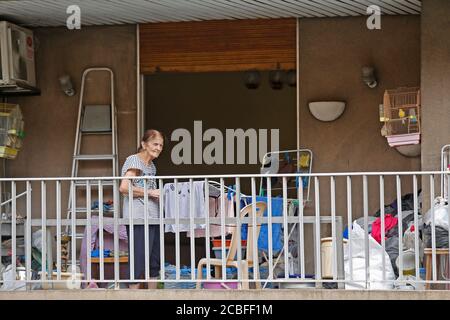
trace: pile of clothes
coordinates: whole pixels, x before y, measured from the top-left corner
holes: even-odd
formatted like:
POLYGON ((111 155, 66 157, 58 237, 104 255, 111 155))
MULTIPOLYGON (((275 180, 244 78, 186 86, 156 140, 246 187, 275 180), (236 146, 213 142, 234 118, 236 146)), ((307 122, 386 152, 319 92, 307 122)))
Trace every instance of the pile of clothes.
MULTIPOLYGON (((421 190, 418 191, 418 229, 417 231, 414 225, 414 196, 412 193, 404 195, 401 199, 402 217, 402 236, 403 250, 414 249, 414 233, 419 231, 419 242, 422 242, 423 227, 421 211, 422 204, 421 197, 421 190)), ((397 258, 399 255, 399 229, 398 225, 399 221, 397 200, 384 207, 385 247, 385 250, 389 256, 395 275, 398 276, 398 268, 396 262, 397 258)), ((380 244, 382 243, 381 234, 381 210, 378 210, 373 216, 369 216, 368 223, 368 228, 367 232, 380 244)), ((364 216, 354 221, 364 229, 364 216)), ((345 233, 343 237, 347 237, 345 233)))

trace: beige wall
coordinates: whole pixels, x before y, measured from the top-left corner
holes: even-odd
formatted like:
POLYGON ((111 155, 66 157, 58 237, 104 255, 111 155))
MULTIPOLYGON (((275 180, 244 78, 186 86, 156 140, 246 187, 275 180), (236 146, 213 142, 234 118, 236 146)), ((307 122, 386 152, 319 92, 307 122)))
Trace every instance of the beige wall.
MULTIPOLYGON (((381 30, 367 30, 365 18, 301 19, 300 24, 300 131, 300 144, 313 150, 314 154, 314 172, 385 171, 399 171, 420 170, 420 157, 410 158, 401 155, 393 148, 389 147, 386 140, 380 133, 379 111, 378 106, 382 103, 384 90, 404 86, 416 86, 420 84, 420 16, 390 17, 383 16, 381 20, 381 30), (309 111, 307 102, 333 100, 346 101, 346 108, 341 117, 332 122, 322 122, 314 118, 309 111), (379 82, 375 89, 370 89, 361 81, 361 68, 366 65, 375 66, 379 82)), ((353 200, 354 217, 362 216, 362 179, 353 179, 353 200)), ((338 213, 343 215, 346 210, 345 181, 339 178, 337 182, 338 213)), ((373 213, 379 208, 378 195, 378 180, 369 179, 369 189, 373 200, 369 204, 369 214, 373 213)), ((321 185, 322 209, 329 213, 329 182, 324 179, 321 185)), ((389 186, 394 182, 386 181, 386 203, 390 203, 396 195, 389 186)), ((412 185, 404 186, 403 194, 412 189, 412 185)))
MULTIPOLYGON (((371 31, 366 28, 366 18, 300 19, 299 59, 300 73, 300 145, 311 149, 314 153, 313 172, 401 171, 420 170, 420 157, 406 158, 388 145, 386 140, 380 133, 379 111, 378 107, 383 101, 384 90, 403 86, 418 86, 420 82, 420 18, 415 16, 400 17, 389 17, 383 16, 381 20, 381 30, 371 31), (322 122, 314 118, 307 107, 310 101, 345 100, 346 108, 341 117, 332 122, 322 122), (379 82, 375 89, 370 89, 361 81, 361 68, 367 65, 375 67, 379 82)), ((352 178, 352 219, 363 216, 363 184, 361 177, 352 178)), ((344 217, 344 226, 347 222, 347 195, 345 178, 336 177, 336 214, 344 217)), ((331 215, 330 178, 320 178, 320 215, 331 215)), ((373 215, 379 208, 379 178, 368 177, 369 200, 368 205, 368 216, 373 215)), ((387 177, 385 181, 385 203, 389 204, 396 198, 394 177, 387 177)), ((313 255, 312 246, 306 246, 306 264, 309 272, 313 272, 313 255)), ((411 179, 403 179, 402 184, 402 195, 412 191, 411 179)), ((307 214, 314 214, 314 189, 312 189, 311 200, 306 209, 307 214)), ((331 229, 329 225, 322 225, 321 236, 331 236, 331 229)), ((312 243, 312 226, 307 226, 306 231, 306 243, 312 243)))
MULTIPOLYGON (((420 84, 420 18, 412 16, 382 17, 381 31, 370 31, 365 28, 365 18, 305 19, 300 21, 300 145, 314 151, 313 172, 380 171, 397 171, 420 170, 420 158, 406 158, 388 146, 385 139, 380 134, 381 125, 378 120, 378 105, 382 102, 383 90, 400 86, 411 86, 420 84), (328 123, 320 122, 312 117, 307 108, 307 102, 328 99, 346 100, 347 110, 338 120, 328 123), (361 67, 365 65, 374 65, 377 70, 380 85, 375 89, 370 89, 361 82, 361 67)), ((116 77, 116 96, 119 115, 119 152, 121 165, 126 156, 135 151, 136 122, 136 73, 135 28, 130 26, 84 28, 80 31, 71 31, 61 28, 40 29, 36 31, 39 47, 36 58, 38 82, 42 92, 41 96, 16 99, 21 105, 25 119, 26 136, 23 149, 16 160, 7 162, 7 177, 69 176, 70 172, 77 113, 78 94, 74 97, 66 97, 59 88, 58 77, 65 72, 71 75, 79 94, 82 69, 94 66, 108 66, 114 70, 116 77)), ((260 89, 252 92, 242 87, 242 76, 230 73, 216 78, 219 83, 200 79, 193 75, 175 75, 163 74, 154 77, 159 81, 147 82, 147 126, 156 126, 168 134, 176 127, 192 128, 193 120, 204 120, 204 127, 231 128, 281 128, 280 147, 284 149, 296 147, 295 116, 295 90, 288 87, 279 92, 269 89, 265 77, 260 89), (180 86, 184 77, 190 78, 188 87, 180 86), (186 99, 193 91, 197 92, 196 100, 186 99)), ((190 168, 172 167, 168 161, 169 152, 165 152, 158 163, 159 174, 210 173, 212 167, 194 166, 190 168)), ((361 181, 353 181, 354 217, 362 216, 362 200, 361 181)), ((346 215, 345 181, 337 181, 337 214, 346 215)), ((329 214, 329 180, 321 182, 322 214, 329 214)), ((369 204, 369 215, 379 208, 377 181, 369 181, 369 190, 377 195, 369 204)), ((259 172, 259 166, 213 169, 217 173, 246 172, 259 172)), ((393 181, 386 183, 386 203, 390 203, 394 198, 393 181)), ((50 208, 46 215, 54 217, 54 191, 47 191, 50 208)), ((38 192, 32 200, 36 214, 40 215, 40 198, 38 192)), ((100 171, 92 167, 85 175, 94 175, 100 171)), ((101 142, 91 142, 89 148, 106 145, 101 142)), ((403 192, 412 190, 409 182, 403 192)), ((54 185, 48 185, 49 190, 54 190, 54 185)), ((63 196, 63 209, 67 202, 63 196)), ((39 185, 33 189, 40 192, 39 185)), ((69 194, 65 188, 63 195, 69 194)))
MULTIPOLYGON (((450 31, 450 2, 446 0, 422 0, 422 10, 421 43, 422 65, 421 73, 422 89, 422 116, 423 120, 422 151, 421 161, 423 170, 431 171, 440 170, 440 152, 443 145, 450 144, 450 128, 449 124, 450 100, 450 40, 448 35, 450 31)), ((425 207, 429 209, 429 179, 423 181, 426 194, 424 198, 425 202, 425 207)), ((440 191, 437 185, 435 191, 436 196, 440 191)))
MULTIPOLYGON (((23 143, 23 148, 16 159, 7 161, 7 177, 63 177, 71 175, 72 158, 77 120, 78 106, 82 73, 86 68, 103 66, 111 68, 115 74, 115 96, 118 115, 118 123, 119 163, 123 163, 126 156, 135 151, 136 140, 136 45, 135 26, 107 26, 103 27, 85 27, 77 31, 70 31, 65 28, 42 28, 34 31, 37 44, 36 61, 37 83, 42 92, 40 96, 25 97, 10 99, 20 104, 24 116, 26 136, 23 143), (60 88, 58 78, 64 74, 70 75, 78 94, 72 97, 66 96, 60 88)), ((100 77, 92 76, 87 79, 86 103, 107 103, 109 83, 100 77)), ((83 152, 110 152, 109 136, 100 139, 89 137, 82 147, 83 152)), ((111 175, 111 170, 107 170, 109 163, 96 164, 88 167, 83 166, 80 171, 80 175, 91 176, 101 174, 111 175)), ((49 183, 47 187, 47 217, 55 217, 55 184, 49 183)), ((40 215, 40 185, 33 184, 33 210, 36 215, 40 215)), ((66 213, 68 190, 64 184, 62 195, 63 217, 66 213)), ((24 207, 19 205, 20 214, 24 214, 24 207)), ((18 191, 23 190, 24 186, 18 185, 18 191)))

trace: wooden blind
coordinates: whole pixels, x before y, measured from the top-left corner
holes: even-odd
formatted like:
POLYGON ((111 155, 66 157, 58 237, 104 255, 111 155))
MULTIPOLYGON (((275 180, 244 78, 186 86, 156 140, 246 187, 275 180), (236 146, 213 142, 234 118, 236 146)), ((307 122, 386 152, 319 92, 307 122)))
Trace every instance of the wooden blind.
POLYGON ((176 72, 204 72, 227 71, 242 71, 251 69, 266 70, 273 70, 279 65, 281 69, 294 69, 296 61, 296 19, 256 19, 254 20, 223 20, 194 22, 152 23, 140 25, 140 67, 141 73, 147 74, 159 71, 176 72))

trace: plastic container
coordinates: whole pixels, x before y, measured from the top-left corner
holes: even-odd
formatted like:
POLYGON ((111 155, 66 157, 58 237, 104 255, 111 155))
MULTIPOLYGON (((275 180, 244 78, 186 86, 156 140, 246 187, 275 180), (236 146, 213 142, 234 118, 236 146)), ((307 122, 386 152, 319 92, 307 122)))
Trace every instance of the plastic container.
MULTIPOLYGON (((410 249, 407 250, 402 253, 403 263, 403 275, 414 275, 415 277, 415 254, 414 250, 410 249)), ((395 262, 396 262, 397 267, 399 268, 399 260, 400 256, 398 256, 395 262)))
MULTIPOLYGON (((43 282, 42 285, 42 289, 46 290, 51 289, 59 290, 76 289, 80 289, 81 287, 81 280, 83 279, 84 275, 83 273, 74 273, 72 276, 72 272, 61 272, 61 280, 57 282, 43 282), (60 282, 60 281, 64 281, 65 282, 60 282)), ((52 272, 51 280, 57 280, 57 272, 52 272)), ((47 276, 47 273, 45 273, 45 276, 47 276)))
MULTIPOLYGON (((213 247, 221 247, 222 242, 221 239, 213 239, 212 241, 213 247)), ((226 239, 225 241, 225 245, 226 247, 230 247, 231 243, 231 239, 226 239)), ((246 247, 247 243, 247 241, 245 240, 241 240, 241 245, 242 247, 246 247)))
MULTIPOLYGON (((326 238, 322 238, 321 241, 321 270, 322 278, 325 279, 332 279, 333 277, 333 244, 332 237, 328 237, 326 238)), ((347 238, 342 240, 344 244, 348 242, 347 238)))
POLYGON ((396 135, 386 136, 389 146, 393 147, 398 146, 414 144, 419 144, 420 142, 420 133, 411 133, 409 134, 402 134, 396 135))

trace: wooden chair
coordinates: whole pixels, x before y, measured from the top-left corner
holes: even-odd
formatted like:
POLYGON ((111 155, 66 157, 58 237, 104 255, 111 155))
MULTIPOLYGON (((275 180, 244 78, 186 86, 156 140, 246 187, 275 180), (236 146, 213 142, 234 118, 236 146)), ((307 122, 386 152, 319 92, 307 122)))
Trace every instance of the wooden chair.
MULTIPOLYGON (((253 228, 254 228, 252 220, 253 208, 253 204, 250 204, 241 209, 240 213, 240 217, 243 218, 247 216, 250 218, 250 222, 248 223, 247 234, 246 257, 239 261, 235 260, 239 241, 236 230, 238 229, 235 225, 233 228, 231 242, 229 250, 226 257, 225 266, 228 267, 234 267, 241 271, 241 279, 248 280, 249 278, 249 268, 253 266, 255 274, 259 274, 259 261, 258 256, 253 257, 253 249, 256 244, 253 241, 253 228)), ((210 258, 209 261, 210 265, 215 267, 215 278, 220 279, 222 276, 222 259, 210 258)), ((198 262, 197 275, 197 280, 202 280, 202 271, 204 266, 207 266, 208 260, 207 258, 203 258, 198 262)), ((255 202, 256 212, 256 217, 261 217, 266 209, 266 202, 255 202)), ((239 288, 245 289, 249 289, 249 281, 243 281, 239 288)), ((256 234, 256 239, 258 239, 261 225, 257 224, 255 232, 256 234)), ((197 290, 202 286, 200 281, 198 281, 196 285, 197 290)), ((256 288, 260 288, 260 282, 256 281, 256 288)))
MULTIPOLYGON (((425 261, 426 275, 425 280, 427 281, 431 281, 432 279, 432 248, 426 248, 424 249, 425 261)), ((446 256, 450 253, 448 248, 436 248, 436 267, 437 273, 439 273, 441 256, 446 256)), ((431 289, 431 284, 430 282, 426 282, 425 287, 426 291, 431 289)))

